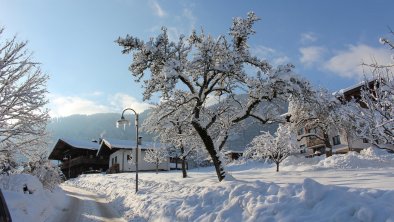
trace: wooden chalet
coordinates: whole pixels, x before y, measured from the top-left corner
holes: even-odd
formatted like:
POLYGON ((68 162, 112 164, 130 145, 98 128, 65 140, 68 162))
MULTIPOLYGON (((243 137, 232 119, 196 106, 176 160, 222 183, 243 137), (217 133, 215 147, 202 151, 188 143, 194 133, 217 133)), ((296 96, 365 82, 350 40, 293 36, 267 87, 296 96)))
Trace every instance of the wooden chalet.
POLYGON ((61 169, 64 174, 67 178, 74 178, 81 174, 85 173, 98 172, 105 172, 108 168, 108 163, 109 157, 105 155, 101 155, 97 156, 97 152, 100 146, 98 142, 82 141, 71 139, 59 139, 55 145, 53 149, 48 158, 48 159, 61 161, 61 169))

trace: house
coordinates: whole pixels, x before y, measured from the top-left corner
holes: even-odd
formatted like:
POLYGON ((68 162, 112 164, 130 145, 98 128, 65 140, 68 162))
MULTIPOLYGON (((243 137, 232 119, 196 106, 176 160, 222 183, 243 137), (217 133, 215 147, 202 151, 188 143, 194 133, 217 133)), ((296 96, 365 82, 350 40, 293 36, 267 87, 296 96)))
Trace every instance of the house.
MULTIPOLYGON (((355 151, 359 152, 363 149, 370 147, 370 145, 367 141, 357 138, 351 137, 349 133, 341 130, 341 131, 332 130, 328 132, 330 140, 332 147, 333 154, 342 154, 346 153, 350 151, 355 151)), ((326 153, 326 148, 324 142, 315 136, 302 137, 308 134, 316 134, 322 136, 322 134, 318 128, 310 128, 312 129, 304 128, 299 128, 297 132, 297 136, 299 141, 301 153, 304 153, 307 157, 318 156, 326 153)))
POLYGON ((64 174, 67 178, 72 178, 76 177, 81 174, 88 172, 105 172, 108 168, 108 156, 101 155, 97 156, 97 151, 99 148, 99 143, 95 142, 87 141, 83 141, 72 139, 66 139, 62 138, 57 141, 48 158, 48 159, 53 160, 57 160, 61 162, 60 168, 64 174))
MULTIPOLYGON (((109 168, 111 172, 131 172, 136 170, 135 161, 135 156, 136 142, 130 140, 108 139, 103 139, 97 152, 97 156, 109 156, 107 164, 107 168, 109 168)), ((150 163, 145 161, 144 158, 148 149, 158 149, 162 147, 160 145, 156 146, 153 142, 146 142, 140 145, 139 144, 138 161, 139 171, 147 171, 156 170, 156 166, 155 163, 150 163)), ((170 170, 169 157, 166 162, 162 163, 158 165, 159 170, 170 170)))
MULTIPOLYGON (((363 148, 364 149, 371 147, 371 143, 366 139, 361 138, 354 136, 354 134, 344 129, 338 130, 330 130, 328 134, 331 142, 333 154, 343 154, 352 151, 360 152, 363 148)), ((310 134, 316 134, 322 136, 322 133, 316 128, 305 128, 303 127, 298 129, 297 135, 301 150, 301 152, 305 153, 307 157, 318 155, 325 154, 325 145, 323 141, 314 136, 305 137, 305 135, 310 134)), ((341 90, 334 94, 341 95, 336 98, 343 103, 345 103, 353 98, 357 101, 359 101, 362 107, 366 107, 360 102, 361 94, 361 90, 365 85, 364 81, 360 83, 355 85, 341 90)), ((375 82, 373 81, 366 83, 371 87, 375 82)))

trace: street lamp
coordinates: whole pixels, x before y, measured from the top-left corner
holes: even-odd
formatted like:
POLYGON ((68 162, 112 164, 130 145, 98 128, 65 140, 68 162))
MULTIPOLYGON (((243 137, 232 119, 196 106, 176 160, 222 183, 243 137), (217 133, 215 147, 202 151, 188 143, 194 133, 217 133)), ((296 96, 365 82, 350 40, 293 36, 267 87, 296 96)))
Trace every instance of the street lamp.
POLYGON ((138 190, 138 157, 139 139, 140 141, 139 134, 139 129, 138 118, 138 114, 134 109, 130 108, 127 108, 123 110, 121 117, 121 119, 116 122, 116 127, 130 125, 130 121, 125 119, 124 115, 125 111, 129 110, 134 112, 135 116, 136 137, 136 156, 135 154, 136 160, 135 159, 136 167, 136 191, 135 191, 137 194, 138 190))
POLYGON ((71 159, 71 155, 70 154, 66 154, 63 159, 64 160, 68 160, 68 179, 70 179, 70 171, 71 163, 70 165, 71 161, 70 163, 71 159))

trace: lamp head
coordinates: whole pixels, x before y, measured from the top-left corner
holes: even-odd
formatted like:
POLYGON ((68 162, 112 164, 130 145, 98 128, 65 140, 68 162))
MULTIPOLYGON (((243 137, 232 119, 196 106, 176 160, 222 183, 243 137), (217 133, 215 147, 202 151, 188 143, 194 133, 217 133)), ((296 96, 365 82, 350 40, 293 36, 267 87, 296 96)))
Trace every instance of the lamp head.
POLYGON ((126 125, 128 125, 130 126, 130 121, 125 119, 123 115, 122 114, 120 121, 119 119, 116 123, 116 127, 119 128, 121 126, 123 126, 125 129, 126 125))

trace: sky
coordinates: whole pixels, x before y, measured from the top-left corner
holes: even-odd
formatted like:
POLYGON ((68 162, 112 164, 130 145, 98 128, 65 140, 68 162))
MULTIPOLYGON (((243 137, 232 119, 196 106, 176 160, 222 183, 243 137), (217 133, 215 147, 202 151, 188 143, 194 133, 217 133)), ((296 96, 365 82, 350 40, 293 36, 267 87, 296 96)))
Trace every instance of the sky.
POLYGON ((36 0, 0 0, 0 26, 4 27, 6 35, 11 36, 16 35, 19 41, 29 41, 28 47, 36 61, 41 63, 42 70, 51 76, 47 84, 50 113, 52 117, 62 117, 74 114, 89 114, 109 112, 120 112, 127 107, 133 107, 137 112, 141 112, 149 107, 148 101, 142 101, 143 89, 139 83, 135 83, 128 68, 131 62, 131 55, 122 55, 121 48, 114 41, 119 37, 124 37, 128 34, 147 40, 159 33, 162 26, 167 27, 171 39, 175 39, 182 34, 187 35, 195 28, 198 32, 202 29, 213 36, 227 35, 234 17, 244 17, 252 10, 261 19, 254 28, 256 33, 250 40, 249 45, 252 53, 268 60, 274 65, 291 63, 295 65, 295 72, 311 81, 317 87, 322 87, 332 91, 348 87, 361 81, 364 75, 361 62, 371 63, 372 59, 389 64, 392 52, 378 42, 380 37, 393 38, 389 28, 394 26, 393 1, 385 0, 372 1, 358 0, 350 1, 337 0, 325 1, 303 0, 264 1, 206 0, 190 1, 174 0, 170 1, 150 0, 86 0, 82 1, 72 0, 36 0))

